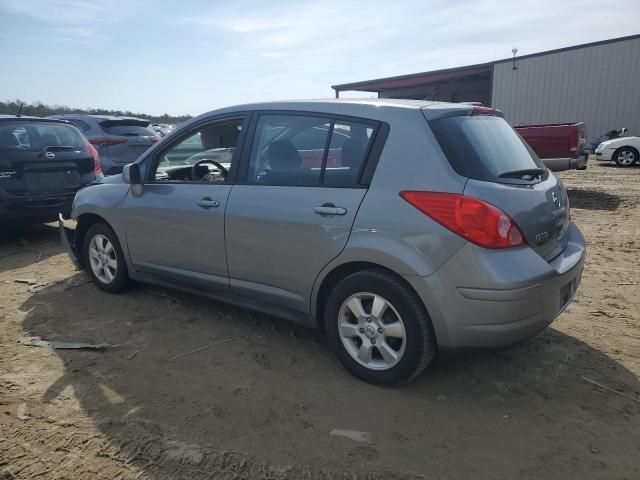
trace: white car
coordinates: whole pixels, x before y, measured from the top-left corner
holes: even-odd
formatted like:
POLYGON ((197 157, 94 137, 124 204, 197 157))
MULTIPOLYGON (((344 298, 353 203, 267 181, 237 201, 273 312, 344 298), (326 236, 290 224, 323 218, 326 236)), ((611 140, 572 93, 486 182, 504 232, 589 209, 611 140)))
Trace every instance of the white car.
POLYGON ((640 137, 632 136, 628 137, 621 137, 605 141, 599 144, 595 151, 597 160, 606 161, 614 161, 619 167, 629 167, 640 161, 640 137))

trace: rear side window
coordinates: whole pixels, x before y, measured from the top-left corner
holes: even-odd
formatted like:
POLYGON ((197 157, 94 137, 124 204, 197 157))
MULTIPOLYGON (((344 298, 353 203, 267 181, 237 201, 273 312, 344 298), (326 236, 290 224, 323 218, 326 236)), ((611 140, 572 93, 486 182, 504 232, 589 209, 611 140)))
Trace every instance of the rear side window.
POLYGON ((359 178, 374 130, 371 126, 361 123, 336 121, 333 128, 324 175, 324 185, 341 186, 357 183, 359 178))
POLYGON ((542 162, 524 141, 503 118, 499 117, 483 115, 475 116, 454 116, 431 121, 430 126, 437 140, 454 170, 462 176, 480 180, 493 181, 500 181, 506 178, 519 178, 519 172, 525 173, 534 173, 544 168, 542 162))
POLYGON ((71 125, 51 122, 29 122, 22 121, 14 122, 0 123, 0 150, 22 150, 39 151, 49 147, 71 147, 83 150, 87 149, 87 142, 77 128, 71 125))
POLYGON ((155 132, 149 127, 149 122, 137 120, 121 119, 123 120, 108 120, 100 122, 100 126, 104 132, 111 135, 135 137, 138 136, 155 136, 155 132))
POLYGON ((75 119, 68 120, 75 125, 77 127, 83 132, 87 132, 91 128, 89 124, 84 121, 76 119, 75 119))
POLYGON ((354 186, 358 184, 359 175, 375 129, 375 125, 355 122, 348 122, 319 117, 296 115, 260 115, 250 157, 248 183, 274 185, 327 186, 354 186))

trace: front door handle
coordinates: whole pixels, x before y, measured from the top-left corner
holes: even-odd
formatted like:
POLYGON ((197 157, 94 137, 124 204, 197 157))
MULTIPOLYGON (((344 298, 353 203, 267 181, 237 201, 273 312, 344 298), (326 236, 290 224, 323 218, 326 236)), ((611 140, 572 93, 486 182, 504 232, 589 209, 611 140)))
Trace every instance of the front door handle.
POLYGON ((326 203, 322 205, 314 207, 314 212, 320 215, 325 215, 329 216, 336 215, 345 215, 347 212, 346 208, 338 207, 331 203, 326 203))
POLYGON ((213 200, 209 197, 205 197, 203 198, 197 202, 197 205, 205 209, 214 208, 219 207, 220 203, 217 201, 213 200))

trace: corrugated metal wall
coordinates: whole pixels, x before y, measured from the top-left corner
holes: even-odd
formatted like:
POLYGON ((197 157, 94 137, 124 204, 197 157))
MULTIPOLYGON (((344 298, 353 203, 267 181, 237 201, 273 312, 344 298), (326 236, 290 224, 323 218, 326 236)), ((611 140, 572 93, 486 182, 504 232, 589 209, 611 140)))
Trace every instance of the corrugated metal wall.
POLYGON ((518 69, 513 71, 511 62, 495 63, 494 68, 492 95, 492 105, 504 112, 506 118, 512 125, 580 121, 586 121, 587 137, 590 140, 613 128, 627 127, 632 135, 640 135, 640 38, 583 48, 529 58, 516 61, 518 69))

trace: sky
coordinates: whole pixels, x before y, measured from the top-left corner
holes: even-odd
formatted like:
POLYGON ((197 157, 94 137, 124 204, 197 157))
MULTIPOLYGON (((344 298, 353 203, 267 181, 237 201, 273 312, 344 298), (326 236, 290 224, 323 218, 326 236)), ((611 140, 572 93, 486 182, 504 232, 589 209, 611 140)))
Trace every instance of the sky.
MULTIPOLYGON (((512 48, 517 45, 519 55, 640 33, 640 1, 565 0, 496 1, 480 0, 399 0, 380 2, 361 0, 324 1, 288 0, 174 0, 0 0, 0 100, 20 99, 83 108, 109 108, 149 114, 198 114, 220 107, 257 101, 333 97, 331 85, 478 63, 510 57, 512 48)), ((347 93, 340 96, 359 96, 347 93)))

